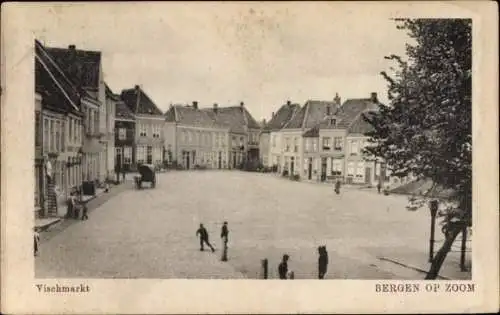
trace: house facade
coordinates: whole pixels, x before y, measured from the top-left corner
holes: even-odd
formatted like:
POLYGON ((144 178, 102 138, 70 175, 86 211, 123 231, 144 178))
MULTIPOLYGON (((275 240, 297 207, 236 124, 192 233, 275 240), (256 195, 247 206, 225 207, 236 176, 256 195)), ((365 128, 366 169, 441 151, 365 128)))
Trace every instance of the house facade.
POLYGON ((82 104, 80 91, 72 82, 44 46, 39 42, 35 40, 35 208, 38 216, 62 216, 66 214, 61 212, 61 205, 65 203, 70 192, 82 186, 82 175, 83 119, 82 104))
POLYGON ((232 169, 249 168, 256 168, 259 163, 259 136, 262 128, 245 107, 244 102, 240 102, 239 106, 218 107, 218 104, 214 104, 213 108, 204 108, 203 110, 208 113, 213 120, 218 123, 219 126, 223 126, 229 130, 228 151, 228 168, 232 169))
POLYGON ((274 166, 277 171, 281 173, 281 162, 283 151, 281 135, 280 131, 290 120, 295 114, 301 108, 299 104, 293 103, 291 101, 287 101, 287 103, 281 106, 276 113, 273 112, 270 120, 266 125, 261 134, 261 146, 267 147, 267 151, 262 153, 263 158, 262 163, 269 168, 274 166))
POLYGON ((46 48, 53 58, 60 66, 68 78, 70 78, 77 88, 81 96, 82 110, 84 117, 83 160, 84 194, 94 194, 96 184, 104 181, 108 173, 108 164, 106 154, 107 143, 109 132, 106 117, 106 113, 108 112, 106 100, 106 90, 103 75, 101 52, 77 49, 74 45, 69 45, 68 48, 46 48))
POLYGON ((140 86, 136 85, 135 88, 123 90, 121 94, 121 99, 132 112, 135 120, 134 155, 134 162, 136 165, 145 164, 153 164, 160 168, 163 164, 164 158, 164 117, 162 112, 140 86))
POLYGON ((129 172, 134 169, 134 159, 136 130, 135 125, 135 118, 132 112, 124 102, 117 95, 118 99, 115 104, 115 118, 114 122, 115 126, 114 137, 115 152, 114 163, 115 170, 129 172))
POLYGON ((329 163, 329 158, 331 153, 328 148, 332 149, 332 143, 325 141, 330 141, 319 125, 327 119, 329 122, 340 106, 340 99, 337 94, 337 98, 332 101, 322 101, 310 100, 305 103, 303 107, 296 111, 288 122, 279 131, 279 139, 281 147, 281 156, 277 157, 280 163, 278 167, 281 174, 294 175, 298 175, 302 178, 318 179, 326 176, 329 163), (321 134, 322 139, 319 139, 321 134))
POLYGON ((166 155, 168 163, 180 165, 185 169, 192 169, 201 166, 213 169, 225 169, 229 167, 229 128, 218 123, 212 117, 207 111, 198 108, 198 102, 194 101, 191 105, 172 105, 165 114, 165 141, 166 155))

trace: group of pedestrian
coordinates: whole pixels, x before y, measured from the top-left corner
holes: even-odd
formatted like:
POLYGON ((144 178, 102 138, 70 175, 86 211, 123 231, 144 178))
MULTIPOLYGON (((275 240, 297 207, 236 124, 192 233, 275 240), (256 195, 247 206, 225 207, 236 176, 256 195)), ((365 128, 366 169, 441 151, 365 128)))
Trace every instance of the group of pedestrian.
MULTIPOLYGON (((329 261, 326 246, 319 246, 318 249, 319 258, 318 259, 318 278, 323 280, 326 274, 329 261)), ((288 254, 283 254, 282 260, 278 266, 278 273, 280 279, 294 279, 294 271, 289 271, 288 264, 290 257, 288 254)), ((209 235, 207 230, 201 222, 196 232, 196 236, 199 237, 200 247, 200 251, 204 251, 204 245, 208 246, 212 252, 215 252, 215 249, 212 245, 209 240, 209 235)), ((223 248, 222 261, 227 261, 227 254, 229 237, 229 233, 228 222, 224 221, 221 228, 221 232, 220 236, 222 241, 223 248)))
MULTIPOLYGON (((215 252, 215 248, 212 245, 209 240, 209 235, 207 230, 202 223, 196 231, 196 236, 199 237, 200 247, 200 251, 204 251, 204 245, 208 246, 212 252, 215 252)), ((227 254, 229 237, 229 233, 228 222, 224 220, 220 235, 222 242, 223 247, 223 251, 221 261, 227 261, 227 254)))
POLYGON ((78 219, 80 210, 82 211, 81 220, 87 220, 88 218, 88 210, 87 205, 77 200, 77 193, 73 191, 74 192, 71 192, 67 203, 68 209, 67 213, 67 217, 70 218, 78 219))
MULTIPOLYGON (((324 279, 327 272, 328 263, 329 261, 326 246, 318 246, 318 253, 319 254, 318 261, 318 279, 324 279)), ((288 279, 294 279, 294 271, 289 271, 288 264, 290 257, 288 254, 283 254, 282 260, 278 266, 279 279, 285 280, 288 279)))

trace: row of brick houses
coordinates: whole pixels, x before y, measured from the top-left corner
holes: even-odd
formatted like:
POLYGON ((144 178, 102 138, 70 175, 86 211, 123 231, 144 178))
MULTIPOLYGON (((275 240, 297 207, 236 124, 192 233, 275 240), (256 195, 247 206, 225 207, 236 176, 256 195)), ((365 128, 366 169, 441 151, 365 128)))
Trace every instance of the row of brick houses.
POLYGON ((218 169, 228 169, 241 168, 244 164, 257 166, 259 162, 258 142, 260 131, 260 126, 241 102, 239 106, 219 107, 217 103, 210 107, 200 108, 196 101, 189 105, 171 105, 169 109, 165 114, 165 146, 167 154, 167 160, 176 163, 182 167, 188 169, 199 167, 218 169))
POLYGON ((85 194, 92 194, 99 183, 104 181, 112 170, 114 156, 113 152, 114 142, 113 132, 114 126, 114 114, 113 101, 107 99, 100 52, 79 50, 71 44, 68 48, 53 48, 47 47, 35 40, 35 161, 34 165, 35 183, 35 209, 39 216, 53 216, 62 215, 60 206, 65 203, 71 191, 78 189, 85 194))
POLYGON ((368 144, 368 137, 364 134, 373 128, 362 117, 378 109, 379 103, 376 93, 371 93, 369 98, 349 99, 342 104, 338 93, 332 101, 323 101, 309 100, 303 106, 290 102, 281 106, 264 128, 260 138, 260 155, 264 166, 273 167, 279 174, 299 175, 301 179, 315 181, 333 181, 340 180, 346 183, 375 185, 380 183, 384 186, 389 185, 391 179, 389 169, 381 162, 366 156, 363 152, 363 148, 368 144))

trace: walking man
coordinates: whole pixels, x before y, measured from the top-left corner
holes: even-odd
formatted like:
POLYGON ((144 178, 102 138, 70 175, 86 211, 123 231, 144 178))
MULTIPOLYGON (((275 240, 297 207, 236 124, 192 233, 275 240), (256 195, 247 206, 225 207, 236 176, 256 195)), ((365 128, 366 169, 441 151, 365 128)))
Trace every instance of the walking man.
POLYGON ((318 249, 319 256, 318 261, 318 278, 320 279, 324 279, 324 277, 327 271, 328 261, 328 253, 326 249, 326 246, 319 246, 318 249))
POLYGON ((228 229, 228 225, 227 221, 225 221, 221 229, 221 236, 223 244, 223 248, 222 261, 227 261, 228 240, 228 236, 229 232, 228 229))
POLYGON ((378 194, 380 194, 381 190, 381 185, 380 181, 377 185, 378 194))
POLYGON ((198 230, 196 232, 196 236, 198 236, 199 234, 200 240, 200 251, 204 251, 204 244, 208 245, 211 249, 213 253, 215 250, 211 244, 209 242, 208 232, 207 231, 203 225, 204 224, 200 224, 200 226, 198 230))
POLYGON ((340 180, 337 180, 335 184, 335 191, 338 195, 340 192, 340 187, 341 185, 340 180))
POLYGON ((288 265, 289 255, 285 254, 283 257, 281 262, 278 267, 279 278, 283 280, 285 280, 287 279, 288 269, 288 265))
POLYGON ((125 182, 126 176, 126 172, 125 168, 122 167, 121 171, 122 173, 122 178, 123 182, 125 182))

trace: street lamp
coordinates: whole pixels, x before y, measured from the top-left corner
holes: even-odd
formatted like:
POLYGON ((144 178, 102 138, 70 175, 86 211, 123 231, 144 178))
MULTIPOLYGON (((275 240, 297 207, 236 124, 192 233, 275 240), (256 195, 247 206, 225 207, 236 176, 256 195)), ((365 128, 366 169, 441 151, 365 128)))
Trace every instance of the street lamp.
POLYGON ((429 204, 429 208, 431 213, 431 230, 429 248, 429 262, 432 262, 434 254, 434 245, 435 239, 434 241, 435 231, 435 221, 439 204, 437 200, 431 200, 429 204))

